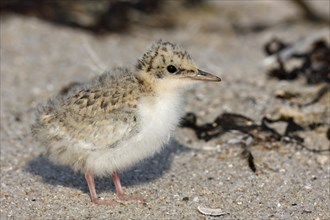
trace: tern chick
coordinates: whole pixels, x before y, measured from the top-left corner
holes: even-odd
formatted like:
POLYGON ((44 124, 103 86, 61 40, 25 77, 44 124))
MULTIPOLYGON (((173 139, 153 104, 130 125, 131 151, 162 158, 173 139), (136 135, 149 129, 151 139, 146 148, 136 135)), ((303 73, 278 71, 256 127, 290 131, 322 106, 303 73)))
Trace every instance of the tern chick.
POLYGON ((141 197, 124 195, 117 172, 132 166, 138 162, 159 152, 169 139, 170 135, 176 128, 183 112, 184 91, 199 81, 220 81, 220 77, 198 70, 187 52, 175 44, 168 42, 159 41, 150 48, 137 63, 134 69, 118 69, 112 72, 107 72, 85 84, 74 88, 66 94, 51 99, 39 109, 36 123, 32 127, 32 132, 38 141, 46 147, 46 155, 57 164, 68 165, 74 170, 85 174, 90 193, 91 201, 97 204, 112 204, 115 200, 105 200, 98 198, 95 188, 94 176, 101 176, 112 175, 118 199, 143 201, 141 197))

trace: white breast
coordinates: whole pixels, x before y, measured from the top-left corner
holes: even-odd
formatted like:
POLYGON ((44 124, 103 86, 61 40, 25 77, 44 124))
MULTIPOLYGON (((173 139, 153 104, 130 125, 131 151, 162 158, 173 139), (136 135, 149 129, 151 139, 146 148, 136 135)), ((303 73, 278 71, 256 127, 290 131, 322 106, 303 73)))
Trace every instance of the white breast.
POLYGON ((139 136, 139 140, 143 141, 146 145, 159 145, 158 141, 162 143, 168 139, 170 134, 176 127, 182 114, 182 109, 181 100, 179 96, 175 94, 163 94, 151 100, 144 100, 140 106, 139 111, 141 118, 141 132, 139 136))
POLYGON ((120 145, 113 149, 109 149, 105 152, 98 152, 90 158, 87 163, 89 168, 97 175, 104 175, 111 172, 127 168, 135 164, 139 161, 153 155, 161 150, 161 149, 169 139, 171 134, 175 129, 182 115, 182 101, 179 94, 166 93, 153 97, 143 98, 138 105, 138 110, 140 121, 140 125, 137 134, 130 139, 123 141, 120 145))

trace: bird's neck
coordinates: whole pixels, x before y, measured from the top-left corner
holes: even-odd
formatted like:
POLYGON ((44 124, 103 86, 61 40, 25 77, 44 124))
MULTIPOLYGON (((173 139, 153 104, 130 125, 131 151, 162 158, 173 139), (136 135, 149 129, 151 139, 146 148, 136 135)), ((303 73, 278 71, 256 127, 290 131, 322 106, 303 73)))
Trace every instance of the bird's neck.
POLYGON ((137 79, 145 85, 151 87, 153 89, 154 89, 155 83, 155 79, 147 73, 143 71, 138 71, 137 75, 136 76, 137 79))

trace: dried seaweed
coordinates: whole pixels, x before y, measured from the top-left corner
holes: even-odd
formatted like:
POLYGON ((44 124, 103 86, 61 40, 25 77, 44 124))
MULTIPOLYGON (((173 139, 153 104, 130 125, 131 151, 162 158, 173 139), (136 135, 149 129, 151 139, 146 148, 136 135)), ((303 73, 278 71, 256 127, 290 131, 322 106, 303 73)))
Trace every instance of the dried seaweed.
POLYGON ((326 95, 326 93, 330 92, 330 86, 329 84, 324 86, 323 86, 316 94, 314 98, 309 102, 302 104, 298 105, 301 107, 304 107, 312 105, 320 101, 322 97, 326 95))
POLYGON ((251 131, 258 128, 258 127, 253 120, 249 118, 242 115, 229 113, 225 113, 216 118, 212 123, 207 123, 203 125, 197 125, 197 116, 193 113, 187 113, 183 118, 181 124, 182 128, 183 127, 193 128, 198 138, 203 140, 208 141, 225 133, 231 130, 238 130, 244 133, 250 134, 251 131))
POLYGON ((254 158, 251 151, 247 148, 243 148, 242 154, 243 158, 247 160, 249 168, 254 172, 258 171, 257 170, 254 162, 254 158))
MULTIPOLYGON (((268 76, 276 78, 280 80, 294 80, 301 76, 305 78, 307 84, 318 84, 323 82, 330 83, 330 47, 326 41, 322 39, 320 39, 314 42, 310 50, 304 53, 294 53, 286 59, 284 59, 277 55, 277 66, 269 71, 268 76), (288 66, 289 61, 294 59, 300 60, 301 64, 297 67, 293 68, 290 70, 288 66)), ((291 44, 284 42, 277 38, 274 38, 264 45, 264 50, 267 55, 276 55, 280 52, 288 48, 293 47, 291 44)))
MULTIPOLYGON (((286 118, 271 119, 267 117, 263 117, 260 124, 257 123, 253 120, 243 115, 230 113, 224 113, 218 116, 213 122, 200 125, 197 124, 197 116, 193 113, 187 113, 183 118, 180 126, 193 129, 198 139, 206 141, 219 137, 228 132, 235 130, 246 134, 250 137, 259 142, 266 141, 282 141, 291 143, 295 143, 307 150, 317 153, 317 152, 330 151, 330 148, 326 149, 310 149, 303 144, 304 140, 305 139, 294 133, 296 132, 305 130, 305 128, 294 121, 292 117, 286 118), (282 122, 286 123, 286 128, 283 134, 270 127, 270 124, 279 123, 277 122, 282 122), (266 138, 265 136, 261 134, 266 134, 266 138)), ((249 148, 249 144, 244 142, 240 142, 243 149, 242 155, 247 161, 250 168, 253 172, 256 172, 256 167, 254 163, 254 158, 249 148)), ((309 129, 314 129, 318 126, 309 126, 309 129)), ((330 128, 327 133, 328 139, 330 135, 330 128)))
POLYGON ((208 123, 201 125, 197 125, 197 116, 193 113, 187 113, 182 121, 181 126, 184 127, 192 128, 195 132, 198 138, 207 141, 220 136, 229 131, 235 130, 247 134, 252 137, 256 138, 258 132, 267 132, 269 136, 268 135, 268 140, 275 140, 279 141, 285 137, 288 138, 292 138, 299 142, 302 142, 302 138, 298 138, 292 135, 292 133, 299 130, 303 130, 302 126, 301 126, 294 122, 293 118, 282 118, 274 120, 266 117, 263 118, 260 124, 255 123, 253 120, 245 116, 238 114, 228 113, 224 113, 216 118, 212 123, 208 123), (286 122, 287 126, 284 134, 281 134, 272 128, 267 125, 270 123, 274 123, 277 122, 286 122))
POLYGON ((44 0, 40 0, 36 1, 32 0, 8 0, 0 3, 0 14, 8 13, 8 12, 21 14, 38 17, 55 23, 83 29, 91 31, 95 33, 104 33, 114 31, 126 31, 133 22, 132 16, 133 12, 138 12, 138 15, 147 16, 153 13, 159 13, 165 1, 163 0, 130 0, 126 1, 114 0, 100 0, 96 1, 84 0, 73 1, 61 0, 54 1, 44 0))
MULTIPOLYGON (((207 141, 212 139, 217 138, 228 132, 233 130, 241 132, 248 135, 257 140, 262 140, 258 137, 262 137, 261 133, 266 133, 266 138, 263 138, 263 140, 268 141, 284 141, 294 143, 303 144, 304 140, 305 139, 294 133, 300 131, 307 130, 303 126, 296 123, 292 117, 283 117, 276 119, 271 119, 267 117, 263 117, 260 124, 257 123, 253 120, 245 116, 238 114, 228 113, 224 113, 217 117, 212 123, 208 123, 201 125, 197 125, 197 116, 193 113, 187 113, 183 118, 181 123, 181 127, 190 128, 194 130, 197 137, 202 140, 207 141), (282 122, 286 123, 286 128, 283 134, 274 129, 270 127, 270 124, 279 123, 277 122, 282 122)), ((314 124, 309 124, 307 128, 313 130, 324 124, 315 125, 314 124)), ((317 150, 306 148, 311 151, 316 152, 329 151, 330 149, 317 150)), ((330 134, 326 135, 330 136, 330 134)))

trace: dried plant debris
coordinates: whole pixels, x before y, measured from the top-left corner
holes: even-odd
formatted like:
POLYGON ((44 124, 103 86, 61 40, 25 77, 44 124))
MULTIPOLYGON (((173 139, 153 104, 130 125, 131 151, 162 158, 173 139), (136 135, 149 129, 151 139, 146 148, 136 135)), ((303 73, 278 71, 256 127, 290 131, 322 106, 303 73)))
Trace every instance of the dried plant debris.
POLYGON ((269 56, 276 57, 277 61, 276 67, 271 69, 268 73, 269 76, 276 78, 280 80, 294 80, 301 76, 305 78, 307 84, 318 84, 323 82, 330 83, 330 46, 325 40, 321 39, 317 39, 316 41, 311 41, 320 35, 316 35, 309 39, 311 40, 306 40, 301 43, 296 43, 292 44, 284 42, 276 37, 264 45, 264 52, 269 56), (305 47, 310 43, 311 45, 310 49, 306 52, 299 52, 301 47, 305 47), (293 68, 291 63, 299 61, 299 66, 295 65, 293 68))
POLYGON ((240 131, 244 133, 248 133, 253 131, 259 127, 253 122, 253 120, 249 118, 242 115, 229 113, 225 113, 219 116, 211 123, 207 123, 203 125, 197 125, 197 116, 193 113, 187 113, 183 118, 181 122, 181 126, 184 127, 192 128, 195 132, 198 138, 203 140, 208 141, 225 133, 231 130, 236 130, 240 131))
POLYGON ((253 120, 245 116, 238 114, 228 113, 224 113, 217 117, 212 123, 208 123, 201 125, 197 125, 197 116, 193 113, 187 113, 183 119, 181 125, 183 127, 193 128, 198 138, 207 141, 220 136, 227 132, 235 130, 247 134, 252 137, 256 139, 261 139, 269 141, 279 141, 284 138, 289 139, 293 141, 294 139, 299 142, 303 142, 301 138, 296 138, 292 133, 298 130, 304 130, 301 126, 297 125, 292 118, 272 120, 266 117, 263 118, 260 124, 255 123, 253 120), (287 126, 284 134, 281 134, 267 124, 271 123, 280 122, 287 122, 287 126), (261 133, 265 133, 268 135, 261 135, 261 133))
POLYGON ((330 93, 330 84, 328 84, 324 86, 320 89, 319 90, 315 95, 315 96, 311 101, 301 104, 298 105, 301 107, 305 107, 311 105, 312 105, 318 102, 328 93, 330 93))
MULTIPOLYGON (((200 125, 197 124, 197 116, 193 113, 188 113, 182 118, 181 127, 190 128, 194 130, 197 138, 206 141, 216 138, 218 138, 224 134, 231 131, 238 131, 244 133, 253 140, 239 141, 243 149, 242 155, 248 162, 250 169, 254 172, 256 172, 256 167, 254 163, 254 158, 250 150, 251 143, 257 143, 278 141, 290 143, 295 143, 300 146, 309 151, 317 153, 317 152, 330 151, 330 146, 326 149, 311 149, 304 145, 304 138, 296 134, 297 131, 312 130, 324 124, 310 124, 307 128, 295 122, 295 120, 291 117, 282 117, 275 119, 271 119, 267 117, 263 117, 260 124, 257 123, 253 120, 243 115, 230 113, 224 113, 217 117, 213 122, 200 125), (282 123, 286 123, 285 129, 282 133, 271 127, 272 124, 278 123, 282 123)), ((330 141, 330 132, 328 129, 327 137, 330 141)))
MULTIPOLYGON (((289 100, 285 105, 274 109, 271 115, 280 119, 288 119, 290 118, 295 119, 289 123, 287 128, 290 130, 294 129, 313 130, 317 132, 325 132, 326 139, 330 140, 329 136, 325 129, 329 130, 329 115, 330 75, 330 47, 328 39, 329 30, 323 30, 313 34, 308 37, 293 43, 288 43, 276 38, 267 43, 264 48, 265 52, 269 57, 264 60, 264 63, 270 65, 277 57, 277 63, 275 68, 271 69, 268 73, 271 77, 274 77, 280 80, 294 80, 300 77, 304 77, 308 85, 322 84, 315 94, 306 94, 300 86, 299 91, 291 91, 279 90, 275 92, 275 96, 280 99, 289 100), (288 128, 290 124, 291 129, 288 128), (315 105, 311 107, 308 106, 315 105)), ((289 135, 286 130, 283 135, 289 136, 306 148, 303 144, 304 140, 295 134, 289 135)), ((276 123, 280 120, 267 120, 263 123, 276 123)), ((310 150, 316 152, 329 150, 330 149, 320 150, 310 150)))
MULTIPOLYGON (((305 139, 299 136, 294 132, 308 130, 313 130, 320 126, 326 126, 326 123, 313 123, 303 126, 295 122, 294 118, 290 117, 281 117, 277 119, 271 119, 267 117, 263 117, 260 124, 257 123, 253 120, 245 116, 239 114, 229 113, 224 113, 217 117, 212 123, 208 123, 201 125, 197 125, 197 116, 193 113, 187 113, 183 118, 181 123, 181 127, 192 128, 195 132, 197 137, 205 141, 208 141, 212 139, 217 138, 229 131, 238 131, 248 135, 249 136, 258 141, 283 141, 298 143, 303 143, 305 139), (286 127, 283 133, 278 132, 278 131, 270 126, 270 124, 278 123, 282 122, 286 123, 286 127)), ((310 150, 316 152, 329 151, 330 149, 326 149, 324 150, 310 150)))
POLYGON ((163 0, 128 0, 124 1, 118 0, 100 0, 96 1, 84 0, 71 1, 65 0, 58 0, 54 1, 46 0, 8 0, 0 3, 0 12, 3 13, 13 12, 30 16, 34 16, 59 24, 85 29, 97 33, 102 33, 112 31, 125 31, 129 26, 137 20, 147 24, 150 19, 149 15, 155 14, 160 12, 165 1, 163 0))
POLYGON ((0 15, 14 13, 37 17, 57 24, 83 29, 90 31, 96 34, 104 34, 110 32, 122 32, 127 31, 134 25, 146 27, 167 28, 175 27, 175 16, 169 16, 169 13, 176 15, 178 10, 182 10, 189 6, 200 6, 205 0, 186 0, 173 5, 171 1, 161 0, 99 0, 95 1, 89 0, 76 0, 72 1, 66 0, 6 0, 0 2, 0 15))
POLYGON ((254 162, 254 158, 252 154, 252 153, 249 148, 245 147, 242 152, 243 159, 246 159, 248 163, 249 168, 255 173, 257 171, 256 166, 254 162))

